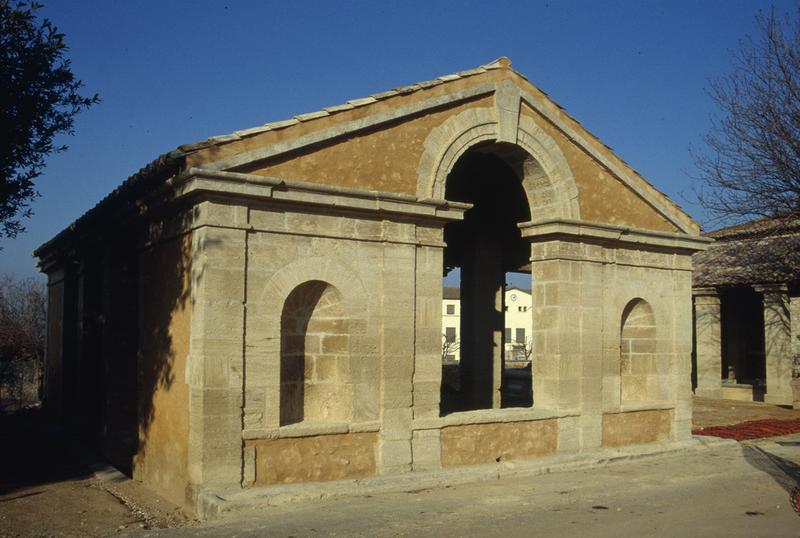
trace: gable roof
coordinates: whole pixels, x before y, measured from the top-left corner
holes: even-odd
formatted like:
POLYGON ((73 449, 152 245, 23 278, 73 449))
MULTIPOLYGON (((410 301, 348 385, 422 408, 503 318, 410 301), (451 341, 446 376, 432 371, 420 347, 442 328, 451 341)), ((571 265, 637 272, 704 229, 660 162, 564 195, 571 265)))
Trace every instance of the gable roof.
POLYGON ((689 215, 664 194, 656 189, 598 138, 587 130, 544 92, 533 84, 523 75, 512 69, 510 60, 504 56, 494 61, 476 68, 461 71, 434 79, 392 89, 313 112, 301 114, 287 120, 273 122, 223 135, 212 136, 205 140, 181 145, 174 150, 161 155, 134 174, 92 208, 49 241, 40 246, 33 254, 41 257, 42 253, 82 227, 99 218, 116 204, 142 194, 186 170, 188 160, 198 153, 239 141, 244 141, 265 133, 285 130, 363 107, 368 107, 395 97, 408 96, 436 87, 479 76, 497 70, 506 70, 523 80, 535 92, 539 94, 562 115, 579 128, 579 133, 567 126, 566 135, 577 144, 586 136, 593 143, 606 149, 621 166, 621 169, 601 157, 601 163, 610 168, 612 172, 655 208, 688 233, 696 232, 700 227, 689 215))

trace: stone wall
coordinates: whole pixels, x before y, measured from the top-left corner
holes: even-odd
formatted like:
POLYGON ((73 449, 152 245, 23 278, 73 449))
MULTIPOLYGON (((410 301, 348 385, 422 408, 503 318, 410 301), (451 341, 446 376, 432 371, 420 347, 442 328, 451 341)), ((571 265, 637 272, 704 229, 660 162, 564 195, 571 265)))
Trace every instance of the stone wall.
POLYGON ((375 453, 377 433, 361 433, 323 435, 295 438, 248 440, 244 446, 245 452, 252 453, 255 462, 253 480, 248 485, 259 485, 282 484, 310 481, 323 481, 362 478, 374 475, 376 471, 375 453))
POLYGON ((603 415, 603 422, 602 447, 617 447, 638 444, 662 442, 670 439, 672 435, 671 426, 673 419, 671 410, 650 410, 643 411, 620 413, 608 413, 603 415))
POLYGON ((191 269, 189 260, 192 235, 185 235, 145 249, 140 256, 140 291, 143 296, 139 342, 140 348, 138 365, 139 395, 138 401, 139 433, 137 454, 134 459, 133 477, 152 486, 166 498, 180 505, 187 505, 186 489, 188 478, 189 400, 185 374, 190 344, 191 311, 189 302, 191 269))
POLYGON ((443 467, 473 464, 480 464, 548 456, 556 454, 558 450, 558 419, 536 421, 477 424, 444 427, 441 431, 441 463, 443 467))

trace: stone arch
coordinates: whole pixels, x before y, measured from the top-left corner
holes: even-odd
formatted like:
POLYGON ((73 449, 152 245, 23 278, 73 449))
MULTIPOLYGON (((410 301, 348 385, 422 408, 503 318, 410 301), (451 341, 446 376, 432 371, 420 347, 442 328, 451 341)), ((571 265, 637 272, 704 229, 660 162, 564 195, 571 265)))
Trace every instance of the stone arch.
MULTIPOLYGON (((570 168, 561 150, 553 139, 530 118, 520 115, 515 145, 525 151, 528 156, 521 171, 522 182, 534 220, 553 218, 580 219, 577 188, 570 168)), ((418 169, 418 180, 417 197, 423 199, 444 199, 446 179, 453 166, 464 153, 472 147, 483 142, 500 140, 500 127, 495 110, 488 108, 477 108, 464 111, 450 118, 430 133, 424 143, 424 151, 418 169)))
POLYGON ((291 291, 304 282, 316 280, 325 282, 335 287, 342 295, 343 308, 351 315, 365 310, 364 298, 366 290, 356 271, 337 260, 326 257, 310 257, 304 259, 291 262, 275 273, 268 281, 259 294, 259 301, 278 306, 278 312, 291 291))
POLYGON ((666 369, 657 363, 657 324, 653 309, 647 301, 641 298, 633 298, 623 309, 620 325, 620 402, 625 403, 667 400, 668 394, 668 382, 662 374, 666 369))
MULTIPOLYGON (((350 371, 348 393, 352 393, 352 402, 371 399, 379 381, 374 374, 375 368, 358 368, 362 362, 375 360, 375 353, 366 329, 370 313, 366 290, 358 273, 342 262, 326 257, 316 256, 290 262, 274 273, 262 285, 251 281, 251 286, 257 286, 251 293, 247 303, 246 332, 245 336, 244 383, 245 398, 244 429, 275 428, 286 422, 287 417, 281 417, 281 400, 279 388, 281 384, 281 325, 284 309, 292 293, 306 283, 320 282, 335 290, 342 321, 346 320, 348 353, 339 368, 350 371)), ((376 420, 375 406, 352 405, 352 421, 376 420)), ((330 416, 327 420, 340 420, 330 416)))
POLYGON ((334 286, 319 280, 312 280, 303 283, 293 289, 286 299, 281 314, 280 383, 280 426, 304 421, 315 422, 348 422, 352 417, 352 388, 349 365, 350 339, 348 318, 342 305, 342 296, 334 286))

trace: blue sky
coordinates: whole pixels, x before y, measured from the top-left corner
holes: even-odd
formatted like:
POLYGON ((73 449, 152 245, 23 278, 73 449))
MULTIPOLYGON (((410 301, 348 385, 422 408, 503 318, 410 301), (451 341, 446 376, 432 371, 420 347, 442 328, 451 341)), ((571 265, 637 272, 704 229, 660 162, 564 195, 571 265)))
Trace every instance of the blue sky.
MULTIPOLYGON (((28 232, 14 240, 0 239, 0 272, 28 276, 36 273, 32 251, 89 209, 124 180, 155 157, 179 145, 311 111, 398 86, 481 65, 504 55, 511 58, 514 68, 523 73, 654 184, 704 224, 709 222, 700 207, 690 203, 693 167, 689 146, 702 147, 701 136, 707 131, 714 106, 707 94, 708 80, 730 72, 731 54, 745 35, 752 32, 755 13, 774 4, 754 1, 464 1, 330 1, 326 2, 206 1, 48 1, 41 12, 66 34, 74 73, 85 82, 85 93, 98 93, 103 101, 76 119, 76 136, 63 138, 71 149, 48 159, 48 167, 37 182, 41 197, 33 205, 35 216, 27 222, 28 232)), ((774 2, 778 12, 794 10, 792 2, 774 2)))

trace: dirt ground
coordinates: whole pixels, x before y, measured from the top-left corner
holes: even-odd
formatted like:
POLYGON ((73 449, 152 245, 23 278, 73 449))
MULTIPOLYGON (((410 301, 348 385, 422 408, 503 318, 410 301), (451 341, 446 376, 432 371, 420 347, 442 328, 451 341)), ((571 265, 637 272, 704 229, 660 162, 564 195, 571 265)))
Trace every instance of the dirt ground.
POLYGON ((108 536, 136 529, 161 528, 192 525, 195 521, 179 508, 154 494, 140 484, 113 472, 107 480, 97 479, 88 462, 95 460, 68 438, 62 428, 47 425, 37 411, 32 410, 9 417, 0 417, 0 537, 95 537, 108 536))
MULTIPOLYGON (((63 428, 48 426, 35 410, 10 417, 0 417, 0 537, 99 537, 127 533, 136 530, 195 526, 197 522, 191 516, 138 483, 114 473, 102 473, 105 479, 98 478, 87 463, 93 459, 66 436, 63 428)), ((761 418, 800 418, 800 411, 761 403, 694 399, 694 427, 705 427, 731 424, 761 418)))
POLYGON ((757 419, 800 419, 800 409, 795 409, 758 402, 744 402, 729 400, 714 400, 699 398, 693 398, 693 428, 702 428, 734 424, 757 419))

